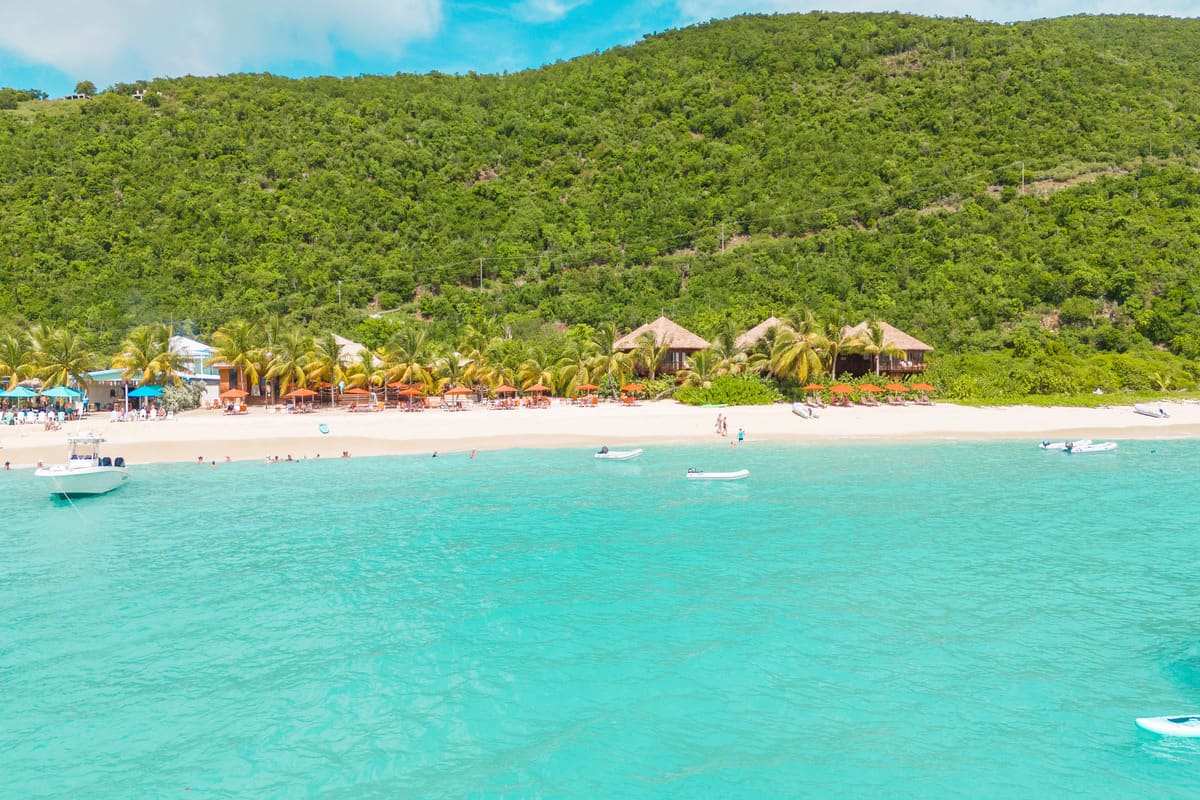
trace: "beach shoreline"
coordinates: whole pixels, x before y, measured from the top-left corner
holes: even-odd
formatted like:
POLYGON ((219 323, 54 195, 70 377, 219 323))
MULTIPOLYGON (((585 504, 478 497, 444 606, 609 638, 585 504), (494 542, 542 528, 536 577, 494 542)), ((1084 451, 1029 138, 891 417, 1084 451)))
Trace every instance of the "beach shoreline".
POLYGON ((550 408, 497 410, 477 406, 460 413, 432 409, 413 414, 391 409, 373 413, 350 413, 343 409, 322 409, 310 414, 271 413, 258 406, 245 415, 228 416, 217 410, 191 410, 169 420, 110 422, 106 414, 94 414, 54 432, 37 425, 0 426, 0 459, 16 470, 64 461, 68 433, 93 430, 106 438, 105 454, 124 457, 128 464, 231 461, 316 458, 443 453, 449 454, 506 449, 593 449, 601 446, 736 445, 739 428, 745 432, 747 443, 827 444, 834 443, 912 444, 927 441, 976 441, 1001 439, 1056 440, 1088 437, 1096 440, 1200 438, 1200 402, 1160 403, 1170 416, 1162 420, 1135 414, 1131 405, 1094 408, 1014 406, 972 407, 949 404, 836 408, 822 409, 820 419, 803 419, 791 413, 790 405, 714 407, 691 407, 669 400, 626 406, 608 402, 590 408, 557 401, 550 408), (718 414, 727 419, 728 435, 718 436, 715 424, 718 414))

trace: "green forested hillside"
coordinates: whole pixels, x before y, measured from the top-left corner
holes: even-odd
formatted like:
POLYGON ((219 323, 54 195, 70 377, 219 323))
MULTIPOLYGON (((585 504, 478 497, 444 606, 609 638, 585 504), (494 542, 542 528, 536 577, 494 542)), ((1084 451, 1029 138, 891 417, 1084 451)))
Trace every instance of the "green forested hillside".
POLYGON ((1075 348, 1122 352, 1157 344, 1190 359, 1200 356, 1200 321, 1195 302, 1200 103, 1200 21, 1142 17, 1078 17, 1005 25, 898 15, 810 14, 744 17, 653 36, 638 44, 519 74, 291 80, 264 75, 154 80, 140 103, 121 85, 87 102, 30 101, 0 113, 0 322, 67 324, 104 347, 142 323, 165 321, 202 335, 234 317, 290 316, 350 333, 367 312, 419 313, 443 333, 478 318, 632 326, 665 312, 706 336, 729 323, 747 327, 773 312, 805 305, 820 314, 886 318, 943 350, 1011 349, 1059 335, 1075 348), (1105 176, 1050 192, 1028 191, 1037 181, 1105 176))

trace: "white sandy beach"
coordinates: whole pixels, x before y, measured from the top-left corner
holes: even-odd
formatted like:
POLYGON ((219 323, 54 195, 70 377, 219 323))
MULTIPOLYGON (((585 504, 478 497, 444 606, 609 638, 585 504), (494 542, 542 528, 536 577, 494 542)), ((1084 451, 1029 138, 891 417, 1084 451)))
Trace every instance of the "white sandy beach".
POLYGON ((807 421, 792 414, 789 405, 706 408, 687 407, 671 400, 629 407, 608 403, 591 408, 556 402, 550 409, 491 410, 484 408, 452 413, 434 409, 412 414, 390 409, 376 413, 350 413, 342 409, 329 409, 293 416, 254 408, 244 416, 225 416, 221 411, 192 410, 163 421, 110 422, 106 414, 94 414, 59 431, 46 431, 36 424, 0 427, 0 459, 18 469, 65 459, 67 432, 91 430, 107 437, 106 454, 123 456, 129 464, 206 460, 337 457, 345 450, 355 456, 527 448, 548 448, 650 445, 657 443, 706 443, 727 447, 742 427, 748 444, 759 442, 817 443, 865 441, 970 440, 1022 437, 1034 442, 1049 438, 1134 439, 1200 437, 1200 402, 1159 403, 1171 416, 1165 420, 1136 415, 1130 406, 1084 408, 1015 406, 975 408, 949 404, 836 408, 823 409, 821 418, 807 421), (727 416, 729 437, 722 439, 713 432, 717 413, 727 416))

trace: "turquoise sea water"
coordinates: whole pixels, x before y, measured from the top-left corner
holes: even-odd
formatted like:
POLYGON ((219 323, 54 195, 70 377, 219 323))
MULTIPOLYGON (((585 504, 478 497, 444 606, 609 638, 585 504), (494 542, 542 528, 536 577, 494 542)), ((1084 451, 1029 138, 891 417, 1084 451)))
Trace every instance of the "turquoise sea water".
POLYGON ((1073 456, 1040 452, 1032 442, 887 446, 650 448, 636 463, 595 463, 588 451, 516 451, 417 457, 138 467, 133 483, 109 496, 70 504, 49 499, 28 472, 0 473, 7 524, 0 537, 0 793, 15 798, 834 797, 1196 797, 1200 791, 1200 740, 1167 740, 1137 730, 1134 717, 1200 710, 1200 586, 1197 581, 1199 442, 1125 442, 1115 455, 1073 456), (696 484, 683 480, 686 467, 752 470, 744 483, 696 484))

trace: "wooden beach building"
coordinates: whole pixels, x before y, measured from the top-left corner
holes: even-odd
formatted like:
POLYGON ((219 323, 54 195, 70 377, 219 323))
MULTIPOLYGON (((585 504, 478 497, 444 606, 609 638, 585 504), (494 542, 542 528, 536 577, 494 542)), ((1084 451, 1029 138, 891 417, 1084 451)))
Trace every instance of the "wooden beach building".
MULTIPOLYGON (((878 322, 882 335, 882 347, 877 354, 863 348, 855 347, 852 352, 845 352, 839 355, 837 373, 858 376, 873 373, 900 378, 905 376, 923 373, 927 367, 926 356, 934 348, 886 322, 878 322)), ((843 336, 848 339, 857 339, 861 342, 870 343, 872 339, 871 323, 865 321, 855 326, 848 326, 843 329, 843 336)))
POLYGON ((665 317, 661 316, 654 321, 641 326, 615 342, 613 346, 614 351, 631 352, 637 349, 643 336, 647 333, 653 334, 656 347, 667 346, 667 350, 657 372, 665 374, 672 374, 686 368, 687 358, 694 353, 707 349, 711 346, 709 342, 665 317))

